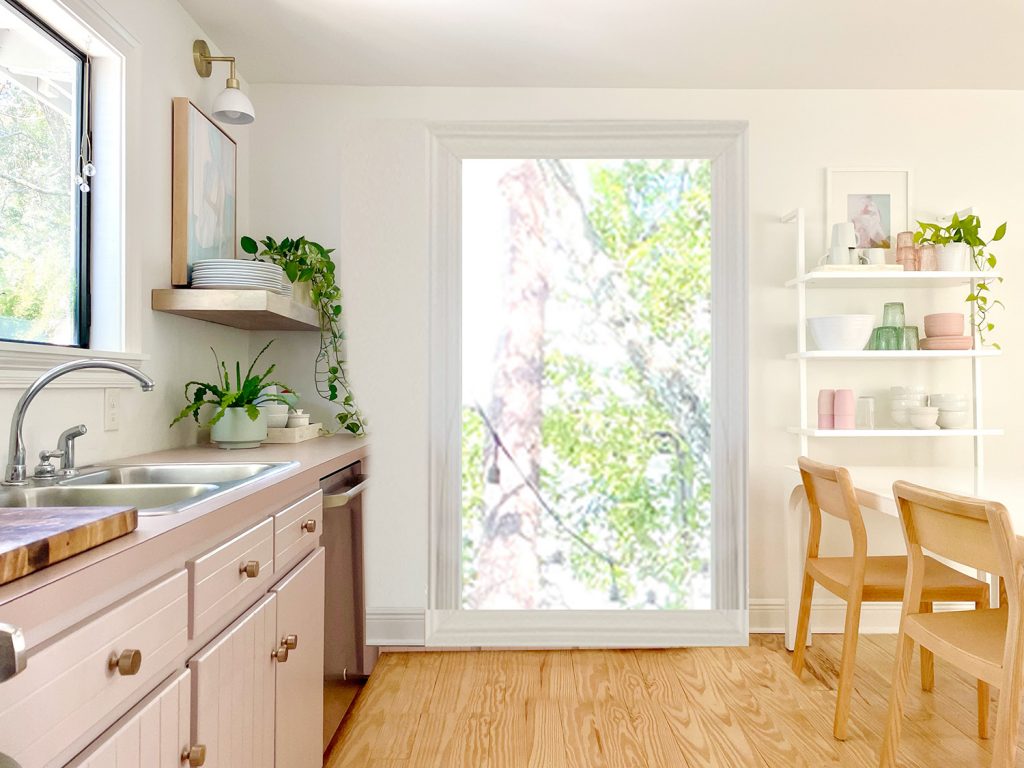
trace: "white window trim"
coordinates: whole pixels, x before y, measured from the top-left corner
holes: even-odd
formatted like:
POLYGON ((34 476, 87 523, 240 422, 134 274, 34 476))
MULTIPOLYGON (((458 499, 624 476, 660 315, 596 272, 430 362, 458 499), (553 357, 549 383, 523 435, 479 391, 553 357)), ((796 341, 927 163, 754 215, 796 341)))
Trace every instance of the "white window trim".
POLYGON ((429 125, 431 197, 430 392, 428 546, 428 601, 425 642, 429 646, 491 646, 546 647, 597 645, 643 646, 738 645, 748 643, 747 533, 748 321, 748 260, 747 123, 734 121, 646 121, 632 122, 451 123, 429 125), (716 475, 712 520, 712 588, 715 610, 678 612, 631 612, 611 629, 608 611, 461 611, 461 163, 463 159, 550 158, 705 158, 713 160, 712 263, 712 409, 729 417, 712 419, 712 466, 716 475))
MULTIPOLYGON (((92 232, 91 255, 92 346, 87 349, 7 341, 0 342, 0 388, 23 388, 55 365, 74 359, 112 359, 138 367, 150 358, 142 352, 141 319, 143 310, 141 264, 125 255, 137 251, 139 235, 129 227, 133 205, 126 160, 133 148, 140 149, 139 128, 128 120, 131 104, 141 98, 141 50, 139 42, 95 0, 20 0, 26 7, 92 57, 94 156, 99 172, 92 183, 96 193, 92 208, 92 232), (96 279, 98 269, 103 279, 96 279)), ((49 386, 68 388, 125 388, 137 385, 117 372, 81 371, 62 377, 49 386)))

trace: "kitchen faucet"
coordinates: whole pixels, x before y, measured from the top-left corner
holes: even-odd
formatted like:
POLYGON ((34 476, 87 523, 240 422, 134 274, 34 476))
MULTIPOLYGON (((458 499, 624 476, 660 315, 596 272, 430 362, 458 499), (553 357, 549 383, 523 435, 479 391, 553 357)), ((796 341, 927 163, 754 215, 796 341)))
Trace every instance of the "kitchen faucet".
MULTIPOLYGON (((54 367, 35 380, 24 392, 16 405, 12 418, 9 443, 8 463, 4 473, 3 485, 12 486, 26 485, 28 481, 26 466, 26 450, 22 431, 24 418, 28 407, 37 395, 53 380, 71 372, 84 369, 107 369, 121 372, 136 379, 145 392, 153 391, 155 384, 153 380, 133 367, 114 361, 98 359, 100 360, 73 360, 54 367)), ((71 435, 79 429, 84 433, 84 428, 73 428, 62 435, 63 451, 70 451, 69 444, 78 434, 71 435)), ((66 453, 51 452, 51 456, 66 456, 66 453)), ((68 462, 64 461, 62 467, 68 462)))

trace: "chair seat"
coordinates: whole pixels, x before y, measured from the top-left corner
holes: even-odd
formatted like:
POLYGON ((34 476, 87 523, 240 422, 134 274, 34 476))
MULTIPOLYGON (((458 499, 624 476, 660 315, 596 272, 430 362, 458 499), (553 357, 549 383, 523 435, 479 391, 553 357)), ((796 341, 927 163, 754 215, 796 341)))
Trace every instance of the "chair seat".
POLYGON ((938 656, 954 663, 970 675, 994 685, 999 686, 1007 627, 1008 611, 1004 608, 991 609, 987 608, 978 610, 915 614, 906 617, 905 630, 907 635, 938 656))
MULTIPOLYGON (((988 585, 984 582, 960 572, 931 557, 925 557, 925 573, 922 600, 926 602, 945 601, 965 601, 974 602, 985 600, 988 594, 988 585)), ((906 556, 873 556, 866 559, 865 575, 862 600, 868 602, 900 602, 903 598, 908 561, 906 556)), ((853 557, 810 558, 807 563, 807 570, 817 582, 831 592, 845 599, 852 579, 853 557)))

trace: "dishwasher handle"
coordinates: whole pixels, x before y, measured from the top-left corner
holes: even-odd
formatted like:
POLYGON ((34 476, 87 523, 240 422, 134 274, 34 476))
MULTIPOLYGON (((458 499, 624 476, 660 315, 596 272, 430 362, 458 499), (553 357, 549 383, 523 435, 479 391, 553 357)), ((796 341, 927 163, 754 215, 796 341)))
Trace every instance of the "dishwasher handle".
POLYGON ((364 491, 369 481, 368 477, 364 475, 360 475, 355 477, 356 484, 339 493, 333 493, 325 494, 323 498, 323 506, 324 510, 344 507, 364 491))
POLYGON ((21 630, 15 626, 0 622, 0 683, 13 677, 25 669, 27 661, 25 638, 21 630))

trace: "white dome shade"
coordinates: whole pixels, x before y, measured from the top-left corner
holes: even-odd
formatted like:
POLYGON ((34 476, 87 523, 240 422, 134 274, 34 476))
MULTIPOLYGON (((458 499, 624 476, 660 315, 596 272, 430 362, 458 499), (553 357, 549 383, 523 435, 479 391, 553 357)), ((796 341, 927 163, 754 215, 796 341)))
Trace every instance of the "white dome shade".
POLYGON ((228 124, 248 124, 253 122, 255 118, 255 110, 249 98, 237 88, 229 87, 223 90, 216 98, 213 105, 213 115, 215 119, 228 124))

